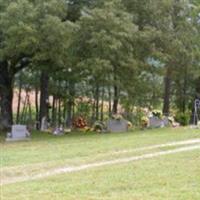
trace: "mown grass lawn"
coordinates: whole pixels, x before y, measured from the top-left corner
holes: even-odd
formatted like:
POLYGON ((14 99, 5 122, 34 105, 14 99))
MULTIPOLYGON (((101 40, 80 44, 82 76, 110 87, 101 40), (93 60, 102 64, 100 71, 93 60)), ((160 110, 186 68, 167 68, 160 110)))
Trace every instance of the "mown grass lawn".
MULTIPOLYGON (((58 175, 35 181, 29 181, 1 186, 1 199, 4 200, 25 200, 46 199, 59 200, 66 199, 89 200, 93 199, 118 200, 128 199, 133 200, 158 200, 163 199, 172 200, 200 200, 200 150, 196 150, 188 152, 180 153, 144 160, 122 164, 101 167, 74 173, 58 175)), ((164 148, 148 151, 121 153, 119 151, 128 150, 153 145, 191 139, 200 138, 200 131, 188 128, 180 128, 176 129, 161 129, 140 131, 136 131, 127 133, 109 134, 79 133, 72 133, 68 135, 60 137, 56 137, 43 133, 34 133, 30 142, 4 143, 1 137, 1 179, 8 179, 17 176, 21 176, 24 172, 31 175, 44 172, 47 170, 62 166, 73 166, 88 163, 98 162, 104 160, 109 160, 137 155, 162 150, 164 148)))

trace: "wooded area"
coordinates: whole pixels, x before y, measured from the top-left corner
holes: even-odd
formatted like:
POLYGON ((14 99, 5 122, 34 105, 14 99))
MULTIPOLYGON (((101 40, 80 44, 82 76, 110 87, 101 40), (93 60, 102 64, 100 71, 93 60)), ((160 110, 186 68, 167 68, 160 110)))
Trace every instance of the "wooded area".
POLYGON ((162 109, 164 115, 168 116, 172 113, 187 114, 191 116, 194 111, 194 100, 200 97, 200 0, 82 0, 0 0, 0 128, 8 128, 14 123, 37 123, 38 129, 44 117, 48 118, 52 126, 65 123, 69 128, 72 124, 72 120, 77 113, 94 121, 103 120, 107 117, 120 112, 127 113, 127 119, 136 108, 162 109), (13 112, 13 93, 15 88, 18 92, 18 102, 17 113, 13 112), (31 104, 29 98, 29 92, 35 92, 35 103, 31 104), (27 95, 25 101, 21 103, 21 94, 24 90, 27 95))

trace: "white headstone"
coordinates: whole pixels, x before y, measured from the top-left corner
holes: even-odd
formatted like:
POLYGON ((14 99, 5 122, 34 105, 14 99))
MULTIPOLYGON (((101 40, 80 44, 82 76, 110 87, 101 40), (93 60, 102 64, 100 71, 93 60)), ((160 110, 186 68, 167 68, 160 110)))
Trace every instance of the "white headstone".
POLYGON ((48 128, 48 123, 46 117, 44 117, 42 118, 41 127, 41 131, 46 131, 48 128))
POLYGON ((12 141, 25 140, 29 139, 30 134, 25 125, 13 125, 11 131, 11 133, 8 133, 8 138, 7 136, 6 141, 12 141))

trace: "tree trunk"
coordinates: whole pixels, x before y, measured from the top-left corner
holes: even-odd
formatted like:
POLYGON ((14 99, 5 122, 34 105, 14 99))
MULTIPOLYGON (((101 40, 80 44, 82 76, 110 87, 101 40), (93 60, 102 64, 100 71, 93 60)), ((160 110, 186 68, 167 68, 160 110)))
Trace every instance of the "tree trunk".
POLYGON ((56 97, 55 104, 55 115, 54 126, 57 127, 58 125, 58 97, 56 97))
POLYGON ((113 114, 117 114, 118 113, 118 109, 119 97, 119 93, 118 95, 119 91, 118 93, 118 88, 115 84, 114 89, 114 95, 113 108, 113 114))
POLYGON ((16 122, 18 125, 20 121, 20 117, 21 103, 21 97, 22 85, 21 74, 19 77, 19 86, 18 91, 19 89, 18 94, 18 100, 17 111, 16 122))
POLYGON ((1 99, 0 103, 1 117, 0 115, 1 119, 0 125, 1 123, 2 128, 10 128, 13 122, 13 112, 12 108, 13 94, 13 84, 14 74, 10 73, 8 70, 8 64, 5 60, 4 62, 0 62, 0 99, 1 99))
POLYGON ((171 88, 171 71, 170 67, 167 67, 165 79, 164 77, 164 95, 163 110, 163 114, 167 116, 169 115, 170 109, 170 104, 171 88))
POLYGON ((52 109, 51 119, 51 123, 54 127, 56 123, 55 124, 56 118, 56 98, 54 94, 53 96, 52 109))
POLYGON ((112 114, 112 97, 110 85, 108 89, 109 101, 109 107, 108 109, 109 115, 110 118, 112 114))
POLYGON ((21 123, 25 123, 26 117, 27 103, 27 95, 26 93, 25 99, 23 103, 23 106, 21 116, 21 123))
POLYGON ((187 96, 187 92, 188 80, 188 76, 187 67, 185 67, 184 76, 183 92, 182 107, 182 112, 185 113, 186 109, 187 96))
POLYGON ((73 117, 75 113, 75 111, 74 100, 76 91, 75 90, 75 85, 69 81, 68 83, 69 85, 69 98, 67 102, 67 117, 66 124, 68 128, 71 128, 72 127, 72 123, 73 117))
POLYGON ((60 127, 61 125, 62 121, 61 117, 62 119, 61 105, 61 97, 59 97, 58 100, 58 123, 60 127))
POLYGON ((99 85, 96 85, 95 98, 95 119, 98 120, 99 120, 99 85))
POLYGON ((48 118, 48 97, 49 99, 48 93, 49 77, 48 73, 44 71, 43 70, 41 74, 40 85, 41 83, 40 88, 40 117, 39 115, 40 123, 40 127, 41 125, 42 120, 45 116, 47 120, 48 118))
POLYGON ((104 98, 105 94, 105 90, 104 86, 102 90, 102 94, 101 101, 102 101, 101 104, 101 121, 105 120, 104 119, 104 98))
POLYGON ((36 129, 39 130, 39 108, 38 97, 39 93, 38 88, 37 86, 35 89, 35 106, 36 114, 35 118, 36 122, 36 129))
POLYGON ((63 100, 63 107, 62 116, 64 120, 66 119, 67 105, 67 101, 65 97, 63 100))
POLYGON ((28 94, 27 105, 28 103, 28 110, 29 114, 28 121, 29 125, 32 125, 32 110, 31 105, 30 94, 28 94))
POLYGON ((68 128, 71 128, 72 124, 72 114, 73 102, 69 99, 67 103, 67 123, 66 123, 68 128))

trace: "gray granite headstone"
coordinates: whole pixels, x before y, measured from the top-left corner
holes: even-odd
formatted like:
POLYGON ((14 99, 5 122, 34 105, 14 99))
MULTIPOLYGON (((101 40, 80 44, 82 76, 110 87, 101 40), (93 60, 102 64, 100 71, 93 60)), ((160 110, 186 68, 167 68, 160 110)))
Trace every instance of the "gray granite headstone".
POLYGON ((162 126, 163 125, 162 120, 156 117, 150 117, 149 120, 149 126, 154 128, 158 128, 162 126))
POLYGON ((28 140, 30 135, 29 131, 28 131, 26 126, 24 125, 13 125, 11 131, 11 133, 8 133, 6 140, 7 141, 15 141, 24 140, 28 140))
POLYGON ((128 124, 126 120, 120 119, 122 120, 116 120, 112 119, 108 121, 107 128, 109 132, 127 132, 128 130, 128 124))
POLYGON ((158 128, 167 126, 169 123, 168 119, 167 118, 161 119, 160 119, 157 117, 150 117, 149 120, 149 126, 153 128, 158 128))

